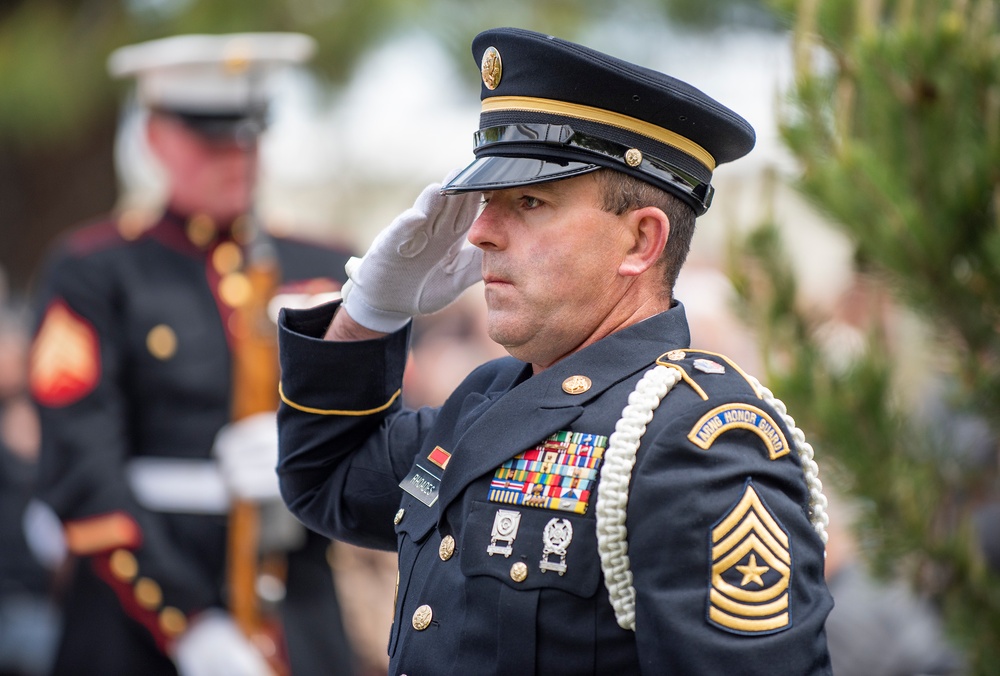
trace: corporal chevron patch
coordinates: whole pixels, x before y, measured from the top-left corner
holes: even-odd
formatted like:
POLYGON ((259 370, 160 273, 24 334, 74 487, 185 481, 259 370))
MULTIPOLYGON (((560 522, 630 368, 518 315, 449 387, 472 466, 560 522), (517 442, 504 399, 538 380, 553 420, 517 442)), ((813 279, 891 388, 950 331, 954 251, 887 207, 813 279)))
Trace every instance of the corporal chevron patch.
POLYGON ((760 498, 749 480, 738 503, 714 525, 710 534, 711 564, 707 620, 711 624, 723 630, 744 635, 765 635, 779 632, 791 627, 790 586, 792 562, 788 535, 760 498))

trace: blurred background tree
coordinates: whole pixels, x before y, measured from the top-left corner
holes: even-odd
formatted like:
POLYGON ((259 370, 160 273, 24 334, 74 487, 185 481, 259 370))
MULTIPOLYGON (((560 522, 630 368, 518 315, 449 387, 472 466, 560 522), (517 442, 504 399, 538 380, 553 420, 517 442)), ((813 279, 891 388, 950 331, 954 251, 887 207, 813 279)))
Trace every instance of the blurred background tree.
POLYGON ((998 449, 1000 426, 1000 4, 992 0, 777 0, 773 4, 794 22, 795 80, 782 121, 782 134, 803 170, 797 187, 855 244, 855 280, 834 318, 801 305, 776 223, 765 223, 734 250, 732 272, 749 319, 759 331, 771 386, 786 401, 813 442, 827 481, 860 499, 859 543, 876 570, 890 579, 904 577, 940 608, 950 634, 971 659, 971 673, 994 674, 1000 661, 1000 572, 986 554, 997 551, 998 449), (899 351, 919 333, 926 335, 925 350, 917 360, 899 351))

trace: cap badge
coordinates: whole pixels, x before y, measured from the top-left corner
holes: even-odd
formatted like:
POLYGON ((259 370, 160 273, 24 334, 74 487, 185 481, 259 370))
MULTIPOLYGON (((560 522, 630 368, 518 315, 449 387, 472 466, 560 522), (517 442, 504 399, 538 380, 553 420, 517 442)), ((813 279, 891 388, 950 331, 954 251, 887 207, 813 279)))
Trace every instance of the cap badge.
POLYGON ((500 83, 502 75, 502 63, 499 51, 495 47, 491 46, 484 52, 481 63, 482 78, 485 85, 489 90, 493 90, 497 88, 500 83))
POLYGON ((568 394, 581 394, 589 390, 592 385, 592 381, 584 375, 575 375, 566 378, 562 384, 562 389, 568 394))
POLYGON ((630 148, 625 154, 625 162, 631 167, 639 166, 642 162, 643 158, 641 151, 635 148, 630 148))

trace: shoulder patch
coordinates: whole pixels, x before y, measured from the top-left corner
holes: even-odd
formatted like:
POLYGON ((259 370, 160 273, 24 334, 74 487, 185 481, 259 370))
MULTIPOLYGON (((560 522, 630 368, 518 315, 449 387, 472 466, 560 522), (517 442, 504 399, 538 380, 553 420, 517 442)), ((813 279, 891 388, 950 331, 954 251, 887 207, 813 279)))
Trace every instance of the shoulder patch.
POLYGON ((742 496, 733 508, 714 525, 710 533, 710 554, 711 562, 707 619, 710 624, 722 630, 745 635, 764 635, 779 632, 791 626, 789 591, 792 564, 789 537, 758 495, 751 481, 747 481, 742 496))
POLYGON ((729 403, 715 408, 706 414, 697 422, 687 436, 690 441, 704 450, 708 450, 719 436, 732 429, 742 429, 750 431, 759 436, 766 446, 771 460, 775 460, 789 453, 790 448, 784 435, 772 417, 760 408, 749 404, 729 403))
POLYGON ((61 407, 74 403, 93 391, 101 377, 99 340, 95 329, 88 321, 76 314, 63 301, 56 301, 48 307, 32 347, 29 359, 29 380, 32 394, 39 403, 51 407, 61 407))

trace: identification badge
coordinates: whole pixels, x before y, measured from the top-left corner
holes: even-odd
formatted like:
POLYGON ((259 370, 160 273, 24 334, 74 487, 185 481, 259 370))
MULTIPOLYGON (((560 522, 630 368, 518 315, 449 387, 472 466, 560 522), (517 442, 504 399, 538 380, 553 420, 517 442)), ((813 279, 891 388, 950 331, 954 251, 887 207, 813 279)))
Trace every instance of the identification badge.
POLYGON ((399 485, 405 491, 430 508, 437 500, 442 476, 451 454, 438 446, 433 449, 425 459, 418 459, 409 473, 399 485))

